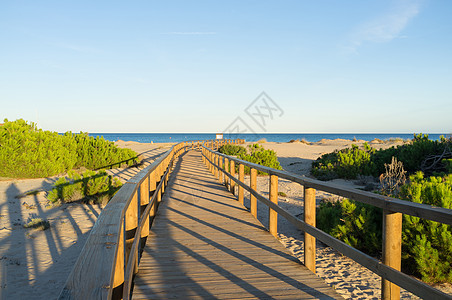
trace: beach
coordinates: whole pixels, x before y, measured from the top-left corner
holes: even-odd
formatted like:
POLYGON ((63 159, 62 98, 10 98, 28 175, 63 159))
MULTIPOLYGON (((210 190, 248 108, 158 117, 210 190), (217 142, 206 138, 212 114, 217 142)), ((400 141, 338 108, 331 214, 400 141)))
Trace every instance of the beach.
MULTIPOLYGON (((58 296, 87 237, 102 209, 102 205, 75 202, 53 207, 45 197, 46 191, 50 190, 57 177, 41 179, 29 179, 0 181, 0 278, 1 290, 0 299, 8 298, 23 299, 32 297, 43 299, 54 298, 58 296), (28 220, 37 217, 50 221, 50 229, 42 231, 22 227, 28 220), (31 191, 38 191, 35 193, 26 193, 31 191)), ((330 248, 317 242, 317 274, 346 298, 361 299, 380 299, 381 278, 330 248)), ((287 171, 302 175, 309 176, 311 162, 323 154, 354 145, 361 145, 366 141, 337 140, 324 140, 314 143, 295 141, 288 143, 264 142, 260 144, 265 148, 275 150, 282 167, 287 171)), ((142 166, 109 170, 109 174, 125 182, 168 150, 174 143, 157 144, 117 141, 116 146, 123 148, 129 148, 137 152, 142 159, 142 166)), ((303 209, 303 188, 299 184, 280 179, 278 190, 287 195, 279 198, 279 205, 297 217, 301 216, 303 209)), ((278 238, 296 257, 303 261, 303 233, 280 217, 278 221, 278 238)), ((268 177, 260 176, 258 180, 258 190, 263 196, 268 196, 268 177)), ((337 179, 332 182, 354 188, 363 188, 363 182, 337 179)), ((405 143, 400 141, 375 142, 369 144, 376 148, 387 148, 405 143)), ((258 207, 258 218, 265 226, 268 222, 266 206, 261 203, 258 207)), ((318 191, 316 195, 317 202, 332 195, 318 191)), ((402 290, 402 299, 414 299, 412 294, 402 290)), ((245 194, 245 205, 249 207, 249 195, 245 194)), ((450 287, 445 286, 444 290, 450 292, 450 287)), ((244 179, 249 183, 249 177, 244 179)))

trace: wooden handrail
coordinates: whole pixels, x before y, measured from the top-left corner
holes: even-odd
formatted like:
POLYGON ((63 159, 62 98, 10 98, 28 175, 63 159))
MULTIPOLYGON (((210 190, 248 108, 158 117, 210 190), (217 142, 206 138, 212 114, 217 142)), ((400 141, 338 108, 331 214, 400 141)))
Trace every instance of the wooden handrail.
MULTIPOLYGON (((382 277, 382 299, 397 299, 401 296, 399 286, 423 298, 436 299, 451 299, 452 297, 400 271, 400 248, 394 247, 394 244, 401 244, 401 212, 406 214, 447 224, 452 224, 452 210, 402 200, 327 183, 284 171, 274 169, 252 163, 230 156, 216 152, 204 146, 202 150, 204 161, 212 173, 219 171, 229 178, 231 187, 233 182, 250 193, 251 198, 255 198, 265 204, 272 210, 284 217, 297 228, 305 232, 305 265, 315 273, 315 239, 318 239, 382 277), (385 219, 385 232, 386 238, 383 249, 384 263, 350 246, 315 227, 315 188, 324 191, 378 207, 383 208, 385 219), (253 169, 269 174, 270 178, 270 188, 276 179, 272 176, 278 176, 299 183, 304 186, 305 194, 305 221, 300 220, 282 208, 276 203, 258 193, 256 186, 251 179, 252 187, 247 185, 242 178, 236 178, 233 169, 234 162, 239 164, 239 168, 248 165, 253 173, 253 169), (226 157, 231 167, 230 173, 214 162, 217 157, 226 157)), ((278 219, 273 217, 273 225, 269 224, 269 230, 273 231, 272 227, 276 227, 275 222, 278 219)))
POLYGON ((178 143, 123 185, 102 211, 93 227, 83 248, 60 294, 58 299, 129 299, 132 285, 133 275, 137 272, 140 256, 140 251, 143 247, 169 178, 174 163, 181 154, 191 149, 201 149, 206 145, 220 145, 230 143, 239 144, 245 140, 225 140, 220 142, 216 141, 194 141, 178 143))

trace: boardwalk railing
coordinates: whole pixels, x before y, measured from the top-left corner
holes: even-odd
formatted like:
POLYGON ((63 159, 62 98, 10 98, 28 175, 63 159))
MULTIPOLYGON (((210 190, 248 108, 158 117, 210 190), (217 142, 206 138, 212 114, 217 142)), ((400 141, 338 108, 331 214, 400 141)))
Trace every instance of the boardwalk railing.
POLYGON ((400 286, 424 299, 452 299, 452 297, 400 271, 401 261, 402 213, 446 224, 452 225, 452 210, 397 199, 316 180, 284 171, 277 170, 252 163, 219 153, 203 146, 202 150, 204 162, 212 173, 235 195, 237 186, 238 201, 244 204, 244 189, 250 193, 250 211, 257 219, 257 199, 269 207, 269 232, 277 237, 277 219, 279 214, 305 233, 304 263, 306 267, 315 273, 316 238, 357 262, 382 277, 382 299, 400 299, 400 286), (316 204, 315 197, 316 189, 351 199, 383 209, 383 263, 376 259, 354 248, 316 228, 316 204), (278 204, 278 177, 296 182, 304 187, 304 220, 300 220, 282 208, 278 204), (257 170, 269 174, 269 195, 268 199, 257 192, 257 170), (250 185, 244 184, 244 166, 250 167, 250 185), (236 178, 236 165, 238 165, 238 178, 236 178))
POLYGON ((180 155, 191 149, 200 149, 205 146, 216 149, 225 144, 234 144, 243 143, 243 140, 211 140, 207 141, 194 141, 178 143, 123 185, 102 211, 92 229, 86 242, 58 299, 130 299, 133 275, 137 273, 140 255, 145 243, 170 176, 172 168, 180 155))

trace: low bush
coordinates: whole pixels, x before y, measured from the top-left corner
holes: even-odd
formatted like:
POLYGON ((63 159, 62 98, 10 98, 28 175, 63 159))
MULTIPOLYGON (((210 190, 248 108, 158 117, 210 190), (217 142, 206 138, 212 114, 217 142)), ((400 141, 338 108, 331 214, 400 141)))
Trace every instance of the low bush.
POLYGON ((352 147, 325 154, 313 162, 311 172, 312 175, 321 180, 329 180, 337 178, 352 179, 356 179, 358 175, 370 175, 376 177, 385 172, 385 164, 391 164, 392 157, 396 157, 398 161, 402 162, 405 170, 408 174, 412 174, 421 169, 423 164, 429 157, 441 155, 447 147, 450 147, 452 143, 450 139, 446 139, 442 137, 440 141, 429 140, 427 135, 419 134, 415 134, 413 140, 409 143, 386 149, 377 150, 364 143, 362 150, 354 144, 352 147))
POLYGON ((87 200, 91 200, 96 203, 105 201, 108 202, 122 185, 120 181, 116 178, 113 178, 104 171, 94 172, 96 171, 87 171, 82 174, 79 174, 73 171, 69 171, 67 179, 66 177, 61 177, 56 181, 52 190, 48 192, 47 197, 51 202, 55 203, 59 201, 62 202, 70 202, 83 199, 87 200))
POLYGON ((355 248, 371 255, 377 255, 381 252, 382 230, 382 210, 373 206, 347 199, 335 202, 321 202, 318 211, 318 228, 339 239, 351 246, 355 248))
MULTIPOLYGON (((404 265, 411 267, 410 271, 421 276, 422 280, 426 282, 447 282, 452 283, 452 226, 408 215, 403 215, 403 253, 404 265)), ((423 172, 418 172, 414 175, 410 176, 410 182, 402 187, 400 195, 405 199, 413 202, 426 204, 445 208, 452 209, 452 174, 441 177, 437 176, 433 176, 425 178, 423 172)))
POLYGON ((50 222, 46 220, 44 220, 40 218, 32 218, 28 223, 23 225, 24 228, 31 228, 43 231, 49 229, 50 227, 50 222))
POLYGON ((245 153, 247 152, 245 147, 239 145, 227 144, 222 146, 221 146, 218 151, 226 155, 237 156, 241 154, 241 153, 245 153))
MULTIPOLYGON (((239 153, 238 156, 240 159, 264 166, 272 168, 279 170, 283 170, 277 158, 276 152, 272 150, 268 149, 264 149, 261 145, 257 144, 253 144, 248 146, 248 152, 243 153, 243 152, 239 153)), ((250 173, 250 168, 245 165, 245 173, 248 174, 250 173)), ((258 174, 262 174, 265 172, 258 171, 258 174)))
POLYGON ((371 147, 365 142, 362 149, 353 144, 351 148, 347 148, 322 155, 320 158, 313 162, 311 172, 316 178, 323 180, 329 180, 337 178, 356 179, 358 175, 371 175, 373 170, 373 165, 371 161, 371 155, 375 153, 375 149, 371 147))
POLYGON ((84 167, 90 169, 99 169, 112 167, 116 164, 132 164, 137 155, 135 152, 129 149, 121 149, 115 146, 113 142, 107 141, 102 138, 97 138, 89 137, 87 133, 73 134, 70 131, 62 135, 55 132, 45 131, 37 128, 36 124, 32 123, 28 123, 22 119, 10 122, 6 118, 4 125, 0 127, 0 177, 21 178, 32 178, 47 177, 62 173, 75 168, 84 167))
MULTIPOLYGON (((420 277, 424 282, 447 282, 452 283, 452 226, 418 218, 413 216, 403 215, 402 250, 402 267, 406 272, 420 277)), ((318 209, 317 222, 319 228, 324 231, 352 246, 369 254, 378 256, 381 251, 382 239, 382 211, 378 208, 346 199, 341 202, 330 203, 322 201, 318 209)), ((433 176, 425 179, 422 171, 410 176, 410 182, 402 186, 398 196, 404 200, 452 209, 452 174, 441 177, 433 176)))

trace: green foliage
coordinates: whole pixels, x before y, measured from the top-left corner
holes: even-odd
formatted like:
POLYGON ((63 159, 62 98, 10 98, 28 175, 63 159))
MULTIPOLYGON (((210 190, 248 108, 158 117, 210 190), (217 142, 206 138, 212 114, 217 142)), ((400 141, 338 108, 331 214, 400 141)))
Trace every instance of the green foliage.
POLYGON ((47 177, 62 173, 74 168, 84 167, 91 169, 95 169, 108 168, 112 166, 126 163, 130 165, 137 156, 135 152, 129 149, 121 149, 116 147, 113 142, 107 141, 102 138, 97 138, 89 137, 86 133, 74 134, 68 132, 63 135, 54 132, 39 130, 34 123, 28 123, 22 119, 10 122, 5 118, 4 125, 0 127, 0 177, 23 178, 30 178, 47 177))
MULTIPOLYGON (((424 282, 452 282, 452 226, 418 218, 413 216, 403 215, 402 250, 402 265, 406 272, 420 276, 424 282)), ((321 202, 317 215, 317 224, 320 229, 354 247, 372 255, 378 255, 381 250, 382 228, 382 209, 346 199, 341 202, 321 202)), ((452 174, 441 177, 434 177, 424 178, 423 172, 418 172, 410 177, 410 182, 402 186, 399 196, 409 201, 452 209, 452 174)))
POLYGON ((364 175, 370 175, 373 169, 373 165, 371 162, 371 155, 377 151, 366 143, 364 143, 362 150, 357 146, 353 144, 351 148, 347 148, 323 155, 312 164, 312 174, 322 180, 328 180, 336 178, 356 179, 359 174, 364 175))
MULTIPOLYGON (((424 282, 452 282, 452 226, 407 215, 403 215, 403 253, 404 265, 411 266, 411 272, 419 274, 424 282)), ((413 202, 425 204, 452 209, 452 173, 443 177, 434 177, 424 178, 423 172, 418 172, 410 177, 410 183, 403 186, 400 193, 402 197, 413 202)))
POLYGON ((440 141, 433 141, 428 139, 428 135, 419 134, 415 134, 411 143, 385 149, 376 150, 365 143, 362 150, 355 145, 351 147, 323 155, 313 162, 311 172, 316 178, 323 180, 328 180, 337 178, 354 179, 359 175, 370 175, 376 177, 385 172, 385 164, 390 164, 393 156, 399 161, 403 163, 404 170, 411 174, 419 170, 423 161, 428 157, 434 155, 441 155, 446 147, 451 145, 451 141, 442 137, 440 141))
POLYGON ((357 249, 372 255, 377 255, 381 251, 382 231, 382 210, 373 206, 347 199, 333 203, 329 202, 322 202, 318 210, 318 219, 317 224, 320 229, 337 238, 343 241, 349 245, 357 249))
POLYGON ((445 166, 446 170, 447 173, 450 174, 452 173, 452 159, 443 159, 442 161, 445 166))
POLYGON ((68 178, 64 177, 59 178, 55 183, 53 189, 48 193, 47 198, 54 203, 59 201, 64 202, 69 202, 84 199, 89 199, 94 200, 94 202, 105 199, 110 200, 113 196, 122 185, 120 181, 116 178, 113 178, 104 171, 97 172, 88 170, 81 175, 73 171, 68 173, 68 178))
MULTIPOLYGON (((267 149, 264 149, 261 145, 257 144, 253 144, 248 146, 249 153, 243 152, 239 153, 238 157, 243 160, 249 161, 249 162, 276 169, 278 170, 282 170, 275 151, 267 149)), ((250 173, 250 168, 245 165, 245 173, 248 174, 250 173)), ((258 174, 262 174, 265 172, 258 171, 258 174)))
POLYGON ((224 145, 219 148, 219 152, 224 154, 226 155, 237 156, 241 154, 241 153, 245 153, 247 152, 245 147, 239 145, 227 144, 225 145, 224 145))
POLYGON ((50 228, 50 224, 49 221, 41 219, 42 218, 32 218, 27 224, 23 225, 25 229, 26 228, 32 228, 43 231, 48 229, 50 228))

